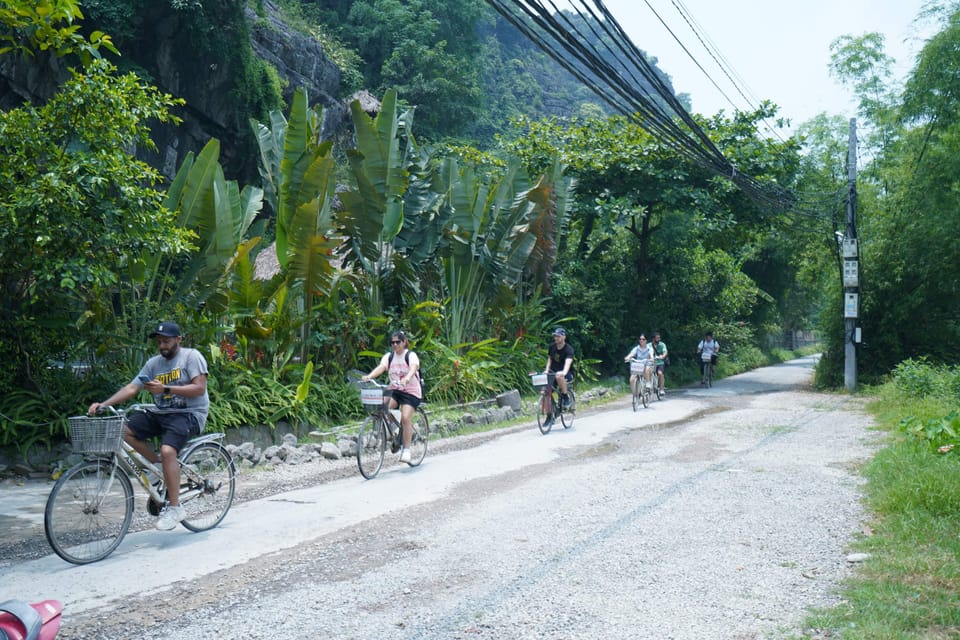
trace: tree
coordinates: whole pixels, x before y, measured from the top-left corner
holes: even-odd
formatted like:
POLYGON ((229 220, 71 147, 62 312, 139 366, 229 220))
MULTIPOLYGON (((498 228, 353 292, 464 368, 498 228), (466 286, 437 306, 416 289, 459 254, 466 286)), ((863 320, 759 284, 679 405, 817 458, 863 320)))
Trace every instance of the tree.
POLYGON ((161 179, 155 170, 129 155, 135 145, 152 145, 148 132, 151 121, 172 121, 168 109, 178 102, 141 82, 132 74, 116 77, 113 66, 102 60, 93 62, 85 72, 73 72, 73 77, 51 101, 39 107, 27 106, 0 114, 0 273, 5 293, 0 318, 0 338, 8 365, 1 385, 38 383, 36 376, 47 367, 47 360, 84 343, 82 336, 94 335, 111 301, 120 275, 136 267, 143 252, 173 256, 189 249, 192 235, 171 222, 171 213, 162 206, 162 193, 151 187, 161 179))
POLYGON ((84 18, 79 5, 75 0, 5 0, 0 9, 0 54, 15 53, 31 56, 48 51, 59 57, 76 55, 85 66, 99 57, 101 47, 117 54, 110 36, 100 31, 93 31, 87 39, 79 30, 80 26, 76 22, 84 18))

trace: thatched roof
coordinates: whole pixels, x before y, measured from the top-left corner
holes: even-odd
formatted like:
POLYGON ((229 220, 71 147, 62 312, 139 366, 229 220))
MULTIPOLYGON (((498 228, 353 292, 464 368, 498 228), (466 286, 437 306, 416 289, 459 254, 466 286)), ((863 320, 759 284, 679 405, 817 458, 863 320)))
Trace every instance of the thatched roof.
MULTIPOLYGON (((276 251, 276 244, 275 241, 258 253, 254 261, 254 280, 268 281, 281 272, 281 268, 276 251)), ((338 270, 342 268, 342 260, 338 257, 333 257, 330 262, 334 269, 338 270)))
POLYGON ((347 105, 351 103, 355 100, 358 100, 363 111, 372 117, 376 116, 381 110, 381 102, 372 94, 365 90, 359 90, 352 95, 347 101, 347 105))
POLYGON ((271 279, 281 271, 280 263, 277 257, 276 248, 276 243, 271 243, 270 245, 258 253, 254 262, 254 279, 266 281, 271 279))

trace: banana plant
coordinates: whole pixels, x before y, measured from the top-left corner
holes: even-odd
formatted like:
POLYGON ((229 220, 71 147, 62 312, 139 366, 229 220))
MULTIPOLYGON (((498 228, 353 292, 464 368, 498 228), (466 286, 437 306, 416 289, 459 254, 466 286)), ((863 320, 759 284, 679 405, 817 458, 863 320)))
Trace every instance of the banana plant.
MULTIPOLYGON (((346 152, 354 184, 353 188, 340 194, 343 208, 337 218, 344 241, 340 249, 345 266, 359 269, 370 277, 370 289, 367 303, 369 315, 379 315, 384 307, 384 288, 389 287, 390 279, 395 279, 401 287, 416 288, 416 274, 406 258, 407 252, 398 250, 395 241, 404 228, 406 198, 411 181, 410 165, 420 159, 411 131, 413 110, 398 113, 396 90, 388 90, 381 103, 381 110, 374 119, 368 116, 357 101, 350 103, 356 138, 356 148, 346 152)), ((429 192, 418 190, 411 195, 430 201, 429 192)), ((425 162, 417 166, 423 170, 425 162)))
POLYGON ((480 334, 488 304, 500 286, 515 288, 522 280, 533 255, 539 261, 553 257, 542 250, 554 243, 555 237, 544 238, 544 232, 557 228, 557 220, 565 217, 571 184, 558 170, 543 176, 533 185, 517 160, 511 160, 502 177, 479 176, 472 166, 461 167, 450 157, 441 168, 441 181, 445 186, 447 211, 438 252, 441 257, 443 285, 447 299, 445 320, 448 341, 452 343, 468 342, 474 335, 480 334))
POLYGON ((295 91, 288 121, 278 112, 270 113, 270 126, 251 121, 260 151, 259 169, 264 187, 266 200, 276 214, 276 255, 285 279, 285 285, 292 295, 287 304, 303 320, 299 325, 300 333, 301 359, 306 362, 310 311, 317 299, 329 295, 335 271, 332 262, 337 243, 333 238, 335 230, 330 208, 330 197, 333 191, 334 167, 331 141, 319 142, 320 114, 309 107, 306 92, 301 88, 295 91))
MULTIPOLYGON (((121 293, 124 324, 131 327, 131 336, 145 336, 149 326, 161 316, 179 315, 184 309, 217 308, 223 304, 230 268, 238 248, 249 232, 262 206, 262 189, 248 186, 240 190, 236 182, 226 180, 219 161, 220 143, 212 138, 195 158, 192 153, 187 155, 167 191, 164 201, 164 208, 171 213, 171 226, 189 230, 196 249, 186 257, 169 258, 157 253, 144 252, 129 264, 130 283, 121 293)), ((132 353, 132 361, 140 358, 140 354, 132 353)))

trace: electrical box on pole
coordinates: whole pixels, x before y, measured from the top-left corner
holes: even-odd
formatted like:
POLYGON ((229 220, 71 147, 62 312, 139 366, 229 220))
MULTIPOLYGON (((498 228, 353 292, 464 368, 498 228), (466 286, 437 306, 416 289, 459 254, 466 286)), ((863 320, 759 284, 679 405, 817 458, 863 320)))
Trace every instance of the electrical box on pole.
POLYGON ((854 260, 846 259, 843 262, 843 287, 848 288, 857 288, 859 285, 859 263, 855 258, 854 260))
POLYGON ((844 237, 842 244, 843 253, 842 255, 844 259, 853 259, 858 257, 858 242, 856 238, 844 237))
POLYGON ((854 319, 858 317, 859 297, 857 293, 852 293, 848 292, 844 294, 844 319, 854 319))

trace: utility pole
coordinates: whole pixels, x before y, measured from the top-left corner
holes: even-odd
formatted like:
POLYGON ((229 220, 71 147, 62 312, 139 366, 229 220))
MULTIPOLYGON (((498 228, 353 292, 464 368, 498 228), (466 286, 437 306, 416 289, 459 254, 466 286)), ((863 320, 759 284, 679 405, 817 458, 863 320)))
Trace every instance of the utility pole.
POLYGON ((844 316, 844 351, 845 355, 844 370, 844 381, 847 391, 853 391, 857 383, 856 354, 856 342, 860 341, 856 324, 859 314, 860 291, 859 286, 859 255, 855 221, 856 203, 856 118, 851 118, 850 123, 848 161, 848 192, 846 218, 846 227, 842 244, 844 316))

